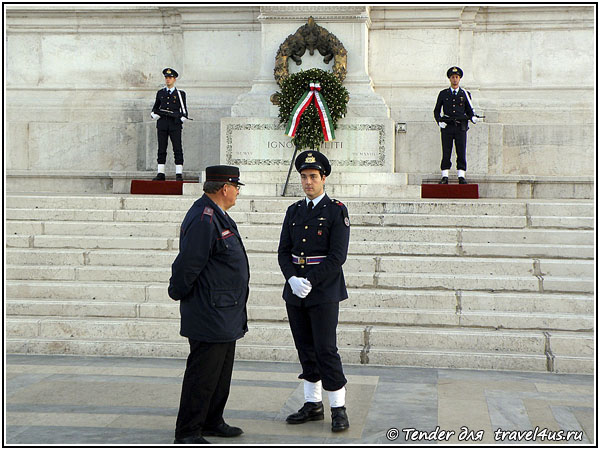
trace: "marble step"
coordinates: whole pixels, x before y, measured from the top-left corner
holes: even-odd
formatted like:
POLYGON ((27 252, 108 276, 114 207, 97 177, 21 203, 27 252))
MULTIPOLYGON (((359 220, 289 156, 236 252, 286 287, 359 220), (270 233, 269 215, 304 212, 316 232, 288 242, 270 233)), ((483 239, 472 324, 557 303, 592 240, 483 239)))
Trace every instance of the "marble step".
MULTIPOLYGON (((539 200, 481 199, 477 200, 429 199, 398 200, 391 196, 385 199, 355 199, 344 202, 351 214, 398 214, 409 215, 413 214, 491 216, 556 217, 577 217, 594 218, 594 202, 590 200, 539 200)), ((83 210, 87 209, 121 211, 156 211, 185 213, 194 202, 196 198, 173 196, 161 196, 107 195, 60 195, 10 194, 6 196, 5 207, 9 209, 62 209, 83 210)), ((270 197, 261 197, 251 198, 241 194, 231 212, 237 214, 246 212, 273 213, 285 214, 287 207, 294 202, 294 198, 270 197)))
MULTIPOLYGON (((534 313, 487 311, 463 311, 436 309, 399 308, 395 307, 375 308, 354 305, 347 301, 340 304, 340 323, 344 324, 453 327, 459 326, 476 328, 480 327, 501 329, 586 331, 593 329, 594 323, 593 316, 584 314, 539 312, 534 313)), ((10 299, 5 301, 6 313, 9 317, 24 316, 80 317, 84 318, 101 317, 120 319, 127 318, 138 320, 157 319, 179 319, 179 304, 174 301, 157 303, 148 302, 140 303, 121 301, 116 302, 79 299, 70 300, 10 299)), ((279 305, 260 305, 250 301, 248 307, 248 316, 250 320, 260 321, 287 322, 287 310, 281 301, 279 305)))
MULTIPOLYGON (((345 277, 347 287, 363 288, 416 289, 488 290, 499 291, 523 291, 534 292, 541 291, 592 293, 594 286, 594 278, 549 276, 539 277, 531 274, 527 276, 509 275, 495 275, 464 273, 453 274, 425 273, 358 273, 346 272, 345 277)), ((115 281, 168 282, 171 268, 96 266, 71 267, 67 266, 29 266, 7 265, 5 269, 6 278, 10 280, 60 280, 83 281, 115 281)), ((283 285, 283 277, 279 271, 259 271, 253 270, 252 275, 253 283, 275 286, 283 285)))
MULTIPOLYGON (((468 312, 490 311, 524 313, 543 313, 593 315, 595 306, 594 295, 544 293, 507 293, 459 290, 455 291, 429 290, 355 289, 349 288, 349 299, 342 303, 342 307, 367 308, 390 308, 432 310, 448 310, 468 312)), ((19 300, 78 300, 85 303, 102 302, 127 302, 137 304, 142 308, 149 305, 164 304, 175 304, 167 295, 168 284, 130 282, 126 283, 107 282, 6 280, 5 285, 7 299, 19 300)), ((282 285, 267 287, 251 283, 249 303, 258 306, 282 306, 282 285)))
MULTIPOLYGON (((356 364, 395 365, 417 367, 457 368, 481 370, 506 370, 569 373, 594 373, 594 359, 589 357, 554 355, 550 364, 547 356, 515 353, 499 353, 468 351, 442 351, 415 349, 371 349, 366 355, 362 347, 350 348, 340 348, 339 352, 344 364, 356 364)), ((136 357, 169 357, 186 358, 189 351, 189 344, 184 340, 177 342, 160 342, 111 340, 55 339, 33 338, 7 338, 5 342, 5 351, 9 353, 24 354, 29 353, 38 354, 101 355, 136 357)), ((236 358, 242 360, 281 361, 297 362, 297 352, 293 346, 275 345, 258 345, 244 344, 242 339, 236 344, 236 358)))
MULTIPOLYGON (((589 230, 507 229, 499 228, 489 229, 441 227, 398 227, 354 226, 351 230, 351 242, 367 241, 372 242, 382 241, 405 242, 432 242, 453 243, 467 245, 475 243, 516 244, 594 245, 594 232, 589 230)), ((169 223, 96 222, 92 225, 88 222, 50 221, 44 222, 8 220, 5 225, 5 235, 33 235, 36 239, 50 236, 89 237, 152 237, 166 239, 177 239, 179 235, 180 225, 169 223)), ((238 228, 243 239, 270 240, 277 242, 281 231, 281 225, 240 225, 238 228)))
MULTIPOLYGON (((344 264, 344 270, 348 272, 373 274, 377 272, 386 273, 408 272, 453 274, 470 273, 483 273, 487 275, 528 275, 572 277, 594 277, 594 262, 590 260, 560 260, 516 258, 506 258, 438 257, 416 256, 405 257, 387 256, 350 255, 344 264)), ((150 251, 113 250, 38 249, 14 249, 6 249, 6 263, 10 265, 29 265, 57 267, 62 266, 110 266, 170 268, 178 253, 176 250, 160 252, 150 251)), ((276 272, 280 271, 277 255, 268 253, 249 253, 250 270, 270 270, 276 272)))
MULTIPOLYGON (((594 229, 594 217, 533 216, 485 215, 450 214, 420 214, 416 213, 408 214, 397 213, 379 214, 353 214, 351 218, 353 226, 367 225, 376 226, 411 226, 444 227, 452 226, 470 228, 550 228, 573 229, 594 229)), ((176 212, 170 211, 74 209, 46 209, 6 208, 6 216, 11 220, 113 222, 125 222, 164 223, 180 225, 185 215, 185 211, 176 212)), ((238 224, 261 224, 281 226, 285 212, 239 212, 234 209, 229 213, 238 224)))
MULTIPOLYGON (((338 329, 338 344, 339 348, 358 347, 385 349, 421 348, 428 350, 470 350, 535 354, 555 353, 564 355, 592 357, 594 353, 594 332, 578 333, 560 331, 494 330, 472 329, 463 327, 441 328, 395 326, 391 327, 374 325, 360 326, 353 324, 339 324, 338 329)), ((47 316, 25 316, 17 318, 9 316, 6 321, 7 336, 12 337, 28 337, 50 339, 112 339, 158 341, 176 341, 181 338, 179 334, 179 319, 164 319, 142 318, 133 323, 127 318, 78 318, 47 316)), ((277 323, 249 320, 249 331, 243 339, 243 344, 266 345, 275 342, 284 345, 293 345, 293 339, 287 322, 277 323)))
MULTIPOLYGON (((349 254, 372 255, 409 255, 484 256, 511 257, 593 259, 595 254, 593 246, 585 245, 564 245, 560 244, 550 245, 544 244, 466 243, 460 244, 451 242, 447 243, 382 241, 374 242, 367 241, 359 242, 351 240, 349 247, 349 254)), ((93 236, 29 235, 5 235, 6 248, 44 248, 67 249, 85 249, 85 251, 96 249, 154 250, 179 250, 179 238, 133 237, 93 236)), ((277 239, 261 240, 250 239, 243 242, 247 252, 272 253, 277 253, 278 243, 277 239)))

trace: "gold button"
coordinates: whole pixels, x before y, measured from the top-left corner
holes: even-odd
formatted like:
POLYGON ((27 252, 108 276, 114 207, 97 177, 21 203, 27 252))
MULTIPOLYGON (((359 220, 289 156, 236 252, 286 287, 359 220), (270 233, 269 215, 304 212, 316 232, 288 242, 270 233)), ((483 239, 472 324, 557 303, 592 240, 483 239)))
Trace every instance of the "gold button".
POLYGON ((304 254, 304 252, 301 252, 301 256, 305 255, 304 254))
POLYGON ((306 239, 302 239, 302 242, 306 242, 306 239))
POLYGON ((305 225, 305 229, 308 229, 310 227, 306 226, 305 225))
POLYGON ((295 223, 292 223, 293 226, 295 226, 295 223))
POLYGON ((301 265, 301 268, 304 268, 304 265, 301 265))

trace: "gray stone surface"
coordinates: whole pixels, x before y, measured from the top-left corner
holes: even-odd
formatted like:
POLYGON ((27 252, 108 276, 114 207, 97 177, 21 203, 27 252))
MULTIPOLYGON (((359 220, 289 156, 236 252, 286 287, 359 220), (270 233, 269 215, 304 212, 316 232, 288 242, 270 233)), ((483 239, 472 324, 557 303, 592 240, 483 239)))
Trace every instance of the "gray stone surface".
MULTIPOLYGON (((594 425, 594 377, 590 375, 566 375, 533 373, 367 366, 344 364, 348 381, 347 405, 351 426, 347 433, 331 434, 328 412, 324 421, 294 426, 285 424, 285 417, 300 407, 303 401, 302 381, 297 379, 300 367, 297 363, 265 362, 236 360, 231 392, 225 414, 226 422, 244 429, 244 435, 234 439, 210 437, 209 441, 219 445, 260 444, 320 445, 341 444, 349 445, 402 444, 436 444, 434 439, 407 440, 404 429, 412 428, 429 434, 436 429, 461 433, 461 425, 472 430, 485 429, 483 443, 526 443, 507 439, 502 442, 495 442, 493 431, 499 428, 510 431, 547 427, 552 432, 558 428, 581 432, 581 440, 571 440, 576 444, 593 444, 596 440, 594 425), (396 439, 391 440, 385 435, 393 428, 398 430, 396 439), (473 416, 472 411, 485 411, 484 416, 473 416), (537 407, 527 409, 534 396, 537 407)), ((166 445, 172 443, 185 359, 15 355, 7 354, 5 368, 8 379, 5 388, 6 424, 5 445, 166 445)), ((328 410, 327 395, 323 400, 328 410)))

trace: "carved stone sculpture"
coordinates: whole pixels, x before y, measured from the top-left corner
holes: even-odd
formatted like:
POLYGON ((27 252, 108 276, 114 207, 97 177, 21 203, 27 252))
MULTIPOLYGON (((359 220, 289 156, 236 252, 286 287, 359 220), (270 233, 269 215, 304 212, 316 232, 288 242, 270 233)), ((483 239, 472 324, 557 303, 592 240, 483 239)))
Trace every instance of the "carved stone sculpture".
POLYGON ((342 83, 345 78, 347 73, 347 52, 343 45, 336 36, 316 24, 313 17, 309 17, 307 23, 298 29, 293 35, 289 35, 285 41, 280 45, 276 57, 274 72, 274 77, 277 83, 281 86, 281 81, 289 76, 288 62, 290 58, 299 66, 302 62, 302 57, 307 49, 312 56, 316 50, 324 57, 323 62, 328 65, 333 58, 334 63, 332 69, 334 74, 342 83))

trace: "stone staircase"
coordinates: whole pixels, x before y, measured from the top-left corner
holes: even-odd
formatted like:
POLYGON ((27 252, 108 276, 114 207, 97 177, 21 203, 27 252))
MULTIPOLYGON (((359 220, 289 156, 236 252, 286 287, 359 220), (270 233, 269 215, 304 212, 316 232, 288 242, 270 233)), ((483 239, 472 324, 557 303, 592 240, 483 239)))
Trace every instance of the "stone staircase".
MULTIPOLYGON (((422 200, 373 198, 346 201, 352 222, 349 258, 344 267, 350 298, 340 305, 339 345, 344 363, 579 373, 593 373, 595 349, 594 200, 422 200)), ((6 272, 6 352, 29 353, 180 357, 187 356, 187 341, 179 335, 179 304, 168 298, 167 288, 171 264, 177 253, 179 225, 195 196, 133 196, 125 194, 8 194, 5 202, 6 272)), ((297 361, 281 294, 284 280, 277 265, 276 251, 283 215, 292 198, 240 197, 231 212, 243 236, 251 264, 251 293, 248 305, 250 331, 238 344, 239 359, 297 361)))

